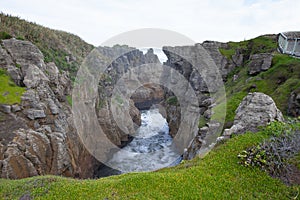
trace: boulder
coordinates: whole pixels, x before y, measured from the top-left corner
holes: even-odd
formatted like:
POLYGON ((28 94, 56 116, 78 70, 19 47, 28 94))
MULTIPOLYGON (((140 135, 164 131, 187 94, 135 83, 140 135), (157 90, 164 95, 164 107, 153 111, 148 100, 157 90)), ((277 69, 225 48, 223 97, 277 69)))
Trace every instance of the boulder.
POLYGON ((9 74, 15 82, 18 85, 22 86, 24 84, 28 88, 33 88, 37 86, 41 81, 49 81, 48 77, 44 73, 46 66, 44 62, 44 57, 40 50, 34 45, 28 41, 17 40, 13 38, 14 39, 3 40, 3 45, 4 49, 0 50, 0 61, 2 56, 5 58, 2 62, 9 74))
POLYGON ((7 149, 4 154, 4 160, 2 160, 2 169, 1 178, 17 179, 22 178, 34 176, 38 175, 38 173, 34 166, 30 160, 24 156, 24 151, 23 151, 19 149, 17 144, 8 144, 7 149))
POLYGON ((248 65, 249 69, 248 73, 251 75, 255 75, 261 72, 261 71, 265 71, 269 69, 271 67, 273 55, 269 53, 262 53, 260 54, 255 54, 251 55, 249 59, 250 61, 248 65))
POLYGON ((235 115, 233 126, 229 129, 225 129, 223 135, 228 136, 234 133, 239 134, 249 131, 253 132, 257 132, 259 127, 264 126, 275 120, 280 121, 284 121, 283 115, 280 110, 276 107, 275 103, 272 98, 265 94, 257 92, 253 93, 249 93, 242 101, 236 111, 236 117, 235 115))

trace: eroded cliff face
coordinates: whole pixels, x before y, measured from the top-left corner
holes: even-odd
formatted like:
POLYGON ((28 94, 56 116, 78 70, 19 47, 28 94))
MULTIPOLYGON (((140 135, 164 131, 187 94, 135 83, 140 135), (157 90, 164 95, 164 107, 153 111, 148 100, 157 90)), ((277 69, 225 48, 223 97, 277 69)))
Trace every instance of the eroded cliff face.
POLYGON ((66 101, 66 95, 70 95, 71 87, 71 82, 68 77, 68 73, 64 71, 60 72, 54 63, 44 63, 44 59, 43 55, 36 46, 27 41, 22 41, 14 39, 2 40, 0 52, 1 63, 0 67, 6 69, 8 73, 17 85, 26 87, 26 91, 22 97, 21 104, 9 105, 1 105, 1 116, 1 160, 0 169, 1 177, 14 179, 37 175, 51 174, 78 177, 90 177, 90 170, 91 166, 85 165, 84 159, 94 160, 85 149, 78 138, 73 125, 72 115, 70 107, 66 101))
MULTIPOLYGON (((72 97, 72 85, 67 72, 60 71, 54 63, 45 63, 43 55, 37 47, 30 42, 13 39, 1 41, 0 52, 0 67, 6 70, 8 74, 18 86, 25 87, 27 91, 23 94, 21 104, 8 105, 4 104, 0 105, 1 142, 0 147, 0 177, 15 179, 38 175, 50 174, 84 178, 91 178, 98 175, 102 165, 87 150, 81 140, 75 128, 71 107, 66 100, 67 96, 72 97)), ((106 67, 105 75, 99 78, 98 96, 94 108, 98 117, 98 121, 109 140, 120 148, 130 141, 131 137, 128 133, 133 133, 140 124, 140 113, 135 103, 160 101, 163 95, 161 87, 151 84, 141 88, 133 96, 127 108, 128 114, 121 123, 129 130, 126 134, 115 121, 111 111, 111 98, 114 86, 121 77, 131 68, 145 64, 159 61, 156 55, 150 49, 145 56, 140 50, 124 46, 116 46, 111 48, 107 47, 99 47, 98 50, 103 58, 116 58, 106 67), (133 120, 134 124, 128 123, 129 118, 133 120)))
POLYGON ((222 49, 226 49, 230 46, 229 45, 228 43, 223 43, 215 41, 206 41, 201 44, 198 45, 200 45, 206 50, 213 60, 216 65, 217 65, 224 81, 225 80, 227 79, 227 75, 238 66, 242 66, 244 59, 245 59, 242 51, 240 50, 236 50, 234 54, 232 55, 231 59, 226 58, 224 55, 222 55, 219 49, 222 48, 222 49))
MULTIPOLYGON (((162 51, 167 55, 168 59, 165 64, 178 71, 191 86, 197 97, 197 106, 194 110, 200 118, 197 122, 199 124, 195 133, 193 133, 193 137, 187 148, 185 150, 183 157, 185 159, 190 159, 194 157, 199 153, 201 148, 208 148, 216 136, 222 129, 222 121, 214 120, 211 119, 213 113, 212 109, 216 104, 217 96, 215 95, 219 89, 223 84, 223 80, 226 80, 228 73, 243 62, 243 55, 237 53, 234 57, 233 61, 229 60, 220 53, 219 48, 224 48, 227 44, 216 42, 208 41, 201 44, 197 44, 193 46, 171 47, 164 47, 162 51), (213 68, 212 62, 215 64, 216 68, 213 68), (219 72, 219 76, 216 76, 217 72, 219 72)), ((166 107, 167 119, 170 129, 170 134, 175 137, 179 129, 182 122, 182 109, 180 103, 173 91, 165 91, 165 98, 166 100, 164 104, 166 107)), ((185 117, 190 121, 196 120, 193 115, 185 114, 185 117)))
MULTIPOLYGON (((116 120, 111 111, 111 101, 113 97, 114 89, 119 82, 123 80, 124 76, 129 73, 131 69, 155 62, 159 62, 157 56, 150 50, 144 55, 142 51, 123 45, 125 46, 115 46, 111 48, 107 47, 98 47, 97 49, 104 58, 112 59, 112 63, 107 66, 104 73, 101 75, 98 90, 99 95, 97 99, 97 103, 96 110, 99 122, 107 136, 114 144, 120 147, 124 146, 131 138, 130 134, 134 133, 136 129, 140 126, 141 122, 139 109, 143 109, 148 108, 149 104, 160 101, 163 95, 161 87, 150 84, 143 85, 133 93, 128 105, 123 104, 124 98, 126 97, 117 97, 115 100, 121 105, 119 108, 119 113, 128 113, 128 115, 121 117, 116 120), (130 123, 130 117, 134 123, 130 123), (127 133, 123 133, 125 128, 127 133)), ((123 85, 125 90, 130 90, 130 80, 125 81, 123 85)))

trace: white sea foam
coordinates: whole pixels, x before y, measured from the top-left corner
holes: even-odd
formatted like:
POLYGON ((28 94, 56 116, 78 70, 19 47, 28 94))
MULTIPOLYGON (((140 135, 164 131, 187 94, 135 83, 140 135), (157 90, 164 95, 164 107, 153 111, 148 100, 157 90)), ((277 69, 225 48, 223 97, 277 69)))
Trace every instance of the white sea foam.
POLYGON ((150 109, 152 110, 142 111, 141 117, 142 119, 142 124, 140 128, 136 131, 135 138, 128 145, 121 150, 115 153, 110 161, 108 161, 109 166, 120 171, 124 173, 128 172, 139 171, 151 171, 155 170, 172 165, 175 163, 180 161, 181 156, 171 149, 172 139, 169 133, 169 128, 166 119, 160 114, 158 109, 150 109))

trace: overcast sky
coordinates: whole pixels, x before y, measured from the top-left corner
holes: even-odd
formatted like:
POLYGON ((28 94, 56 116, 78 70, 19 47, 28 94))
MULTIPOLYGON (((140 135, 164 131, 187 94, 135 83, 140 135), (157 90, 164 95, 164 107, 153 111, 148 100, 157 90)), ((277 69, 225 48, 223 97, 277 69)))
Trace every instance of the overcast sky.
POLYGON ((160 28, 167 29, 178 32, 188 37, 197 42, 201 42, 205 40, 228 41, 239 41, 252 38, 263 34, 297 30, 300 31, 300 0, 192 0, 95 0, 27 0, 23 1, 19 0, 0 0, 0 10, 7 14, 11 14, 36 23, 52 28, 67 31, 78 35, 86 41, 97 46, 113 36, 131 30, 143 28, 160 28))

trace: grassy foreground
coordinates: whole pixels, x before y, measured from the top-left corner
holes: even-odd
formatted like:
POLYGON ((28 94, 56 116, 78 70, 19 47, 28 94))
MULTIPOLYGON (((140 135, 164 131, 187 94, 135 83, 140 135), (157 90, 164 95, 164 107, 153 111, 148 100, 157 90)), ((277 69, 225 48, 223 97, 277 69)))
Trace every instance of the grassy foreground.
POLYGON ((163 169, 156 172, 127 174, 94 180, 78 180, 53 176, 47 176, 35 177, 19 180, 12 180, 0 179, 0 199, 18 199, 25 194, 29 194, 33 199, 295 199, 299 191, 300 186, 286 186, 280 180, 272 178, 265 173, 257 168, 245 167, 238 164, 239 160, 237 156, 239 152, 251 146, 259 143, 270 135, 263 131, 256 134, 249 133, 235 137, 225 143, 218 146, 205 157, 203 159, 197 158, 191 161, 186 161, 176 167, 163 169))

